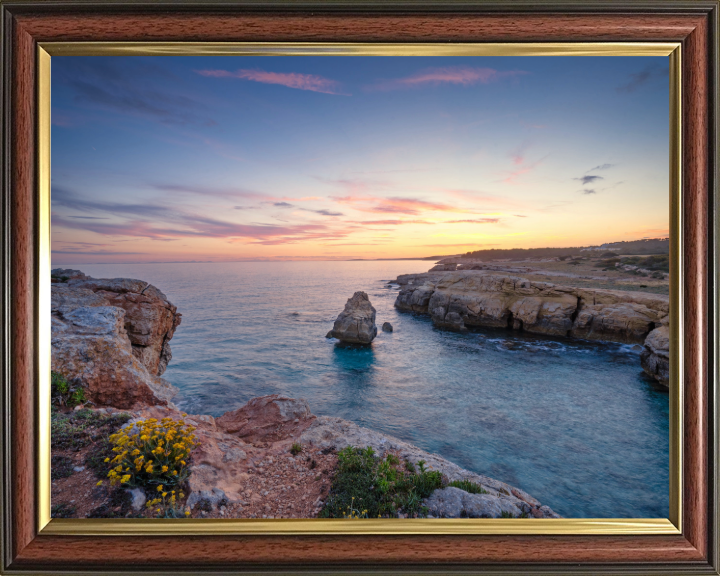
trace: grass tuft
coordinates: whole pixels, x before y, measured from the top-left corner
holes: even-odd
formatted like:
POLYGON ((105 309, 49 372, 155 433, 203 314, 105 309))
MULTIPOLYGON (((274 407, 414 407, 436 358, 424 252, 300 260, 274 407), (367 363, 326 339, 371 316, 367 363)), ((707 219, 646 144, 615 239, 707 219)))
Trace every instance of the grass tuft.
POLYGON ((474 494, 488 494, 488 492, 480 485, 467 480, 454 480, 447 485, 450 487, 454 487, 465 491, 466 492, 474 494))
POLYGON ((325 505, 318 516, 325 518, 340 518, 344 517, 357 518, 397 517, 402 514, 412 517, 422 517, 427 515, 427 509, 422 504, 422 500, 427 497, 436 489, 442 487, 443 478, 440 472, 426 470, 423 461, 418 462, 419 472, 406 462, 401 466, 400 459, 390 453, 383 458, 377 457, 371 447, 364 448, 348 447, 338 452, 338 469, 325 505))

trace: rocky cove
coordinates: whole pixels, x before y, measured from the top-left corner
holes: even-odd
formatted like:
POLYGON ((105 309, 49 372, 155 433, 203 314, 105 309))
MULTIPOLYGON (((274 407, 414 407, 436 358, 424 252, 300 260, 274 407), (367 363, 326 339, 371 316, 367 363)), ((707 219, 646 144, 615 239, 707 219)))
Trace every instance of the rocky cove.
MULTIPOLYGON (((442 474, 445 486, 435 490, 425 503, 430 516, 461 517, 497 517, 501 516, 558 517, 556 513, 522 490, 501 481, 466 470, 445 459, 386 434, 382 434, 340 418, 313 415, 306 401, 278 395, 261 396, 216 418, 209 415, 186 415, 172 403, 178 389, 161 377, 172 357, 169 343, 182 319, 176 308, 160 290, 146 282, 122 278, 97 280, 75 270, 53 270, 52 303, 52 369, 85 391, 87 407, 100 415, 127 414, 131 424, 150 418, 184 420, 195 427, 200 445, 192 452, 185 505, 198 517, 313 517, 319 513, 330 492, 335 466, 334 455, 347 446, 372 447, 378 455, 389 454, 410 466, 423 465, 442 474), (466 481, 480 488, 477 494, 446 485, 455 481, 466 481), (297 455, 290 452, 296 443, 304 448, 297 455)), ((53 454, 71 461, 74 473, 53 482, 53 502, 74 496, 85 504, 79 508, 90 516, 109 496, 82 463, 84 452, 53 454)), ((132 508, 138 513, 148 495, 133 491, 132 508)))
POLYGON ((470 327, 505 328, 534 334, 635 344, 642 345, 641 362, 644 372, 667 388, 669 379, 669 298, 663 295, 615 290, 587 289, 541 282, 486 270, 468 270, 456 271, 437 270, 426 273, 400 275, 395 281, 401 288, 394 305, 400 310, 429 315, 436 327, 465 332, 470 327))

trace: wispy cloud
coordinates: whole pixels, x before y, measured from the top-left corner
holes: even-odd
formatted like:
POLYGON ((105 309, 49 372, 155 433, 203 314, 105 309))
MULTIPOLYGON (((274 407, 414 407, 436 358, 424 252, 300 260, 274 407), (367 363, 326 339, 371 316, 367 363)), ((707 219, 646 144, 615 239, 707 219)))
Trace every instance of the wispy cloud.
POLYGON ((52 78, 68 87, 74 92, 74 100, 79 103, 100 109, 153 120, 167 125, 190 125, 213 126, 216 122, 208 115, 208 105, 199 100, 171 89, 175 77, 164 68, 148 63, 130 62, 121 58, 111 59, 74 58, 65 63, 52 78))
POLYGON ((499 71, 491 68, 465 67, 454 67, 429 68, 412 75, 402 78, 381 80, 364 88, 368 91, 387 91, 420 87, 428 85, 435 86, 446 84, 465 86, 470 86, 478 84, 487 84, 505 79, 527 74, 528 72, 518 70, 506 71, 499 71))
POLYGON ((414 224, 435 225, 436 223, 431 221, 414 219, 414 220, 386 219, 382 220, 368 220, 360 221, 359 224, 376 226, 377 225, 385 225, 394 226, 410 224, 414 224))
POLYGON ((432 202, 414 198, 392 197, 386 198, 371 196, 347 196, 343 197, 331 197, 337 202, 344 204, 351 205, 355 210, 380 213, 417 215, 423 212, 432 211, 455 212, 467 212, 469 211, 450 205, 436 202, 432 202))
POLYGON ((530 143, 524 142, 514 150, 510 152, 510 156, 514 164, 519 165, 524 163, 527 149, 530 147, 530 143))
POLYGON ((604 180, 604 178, 600 176, 594 175, 585 175, 585 176, 573 178, 573 180, 575 180, 579 181, 584 185, 590 184, 599 180, 604 180))
POLYGON ((326 209, 318 209, 316 210, 312 209, 300 208, 300 210, 317 214, 330 217, 339 217, 345 215, 341 212, 337 212, 326 209))
POLYGON ((83 212, 105 213, 123 221, 105 222, 95 218, 78 220, 54 211, 52 219, 53 227, 87 231, 107 236, 124 236, 134 238, 146 238, 154 240, 166 240, 186 237, 194 238, 245 239, 253 242, 277 244, 298 242, 320 238, 342 238, 350 233, 349 229, 333 230, 323 224, 306 223, 283 226, 268 224, 249 224, 233 222, 205 216, 176 207, 151 203, 127 203, 88 200, 66 189, 55 186, 53 190, 53 201, 54 207, 83 212))
POLYGON ((588 171, 588 173, 600 170, 607 170, 617 165, 614 164, 607 163, 596 166, 588 171))
POLYGON ((443 223, 465 223, 484 224, 488 224, 497 223, 501 220, 498 218, 481 218, 477 219, 473 219, 451 220, 443 223))
POLYGON ((509 172, 509 173, 501 182, 505 184, 515 184, 517 179, 524 175, 529 173, 533 171, 536 167, 542 164, 548 155, 547 155, 530 164, 518 168, 518 169, 509 172))
POLYGON ((669 67, 656 62, 648 65, 639 72, 630 74, 628 82, 616 88, 619 93, 631 93, 648 84, 656 80, 666 79, 669 75, 669 67))
POLYGON ((155 189, 161 191, 187 194, 201 196, 205 197, 209 196, 223 198, 245 198, 264 199, 269 201, 273 200, 268 195, 241 188, 222 188, 203 186, 176 184, 178 183, 156 183, 150 185, 155 189))
POLYGON ((99 250, 95 251, 85 250, 57 250, 53 249, 51 254, 76 255, 113 255, 111 256, 120 255, 143 255, 148 254, 141 252, 123 252, 108 250, 99 250))
POLYGON ((594 189, 584 189, 583 188, 582 193, 587 195, 596 194, 598 190, 594 189))
POLYGON ((318 75, 294 73, 284 73, 259 70, 240 69, 233 72, 225 70, 196 70, 195 72, 203 76, 218 78, 233 78, 268 84, 281 85, 290 88, 335 95, 350 95, 341 91, 341 83, 318 75))

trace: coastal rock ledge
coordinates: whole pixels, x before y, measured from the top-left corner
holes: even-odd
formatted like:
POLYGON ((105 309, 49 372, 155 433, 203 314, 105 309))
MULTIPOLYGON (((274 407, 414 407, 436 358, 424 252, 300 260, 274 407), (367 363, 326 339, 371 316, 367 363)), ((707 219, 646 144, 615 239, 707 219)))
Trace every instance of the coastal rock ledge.
POLYGON ((178 390, 161 377, 172 357, 169 342, 182 319, 176 308, 161 291, 147 282, 127 278, 105 279, 94 279, 77 270, 53 269, 51 284, 52 370, 62 373, 70 380, 79 380, 85 389, 88 400, 98 406, 113 406, 117 408, 131 408, 138 405, 168 404, 178 390))
POLYGON ((333 337, 345 343, 360 344, 370 344, 377 335, 376 318, 376 311, 370 302, 368 295, 364 292, 358 291, 348 300, 343 311, 338 316, 334 323, 333 329, 328 333, 328 337, 333 337))
POLYGON ((559 285, 478 270, 441 271, 427 273, 402 275, 395 281, 401 288, 394 305, 400 310, 429 315, 434 325, 443 328, 464 332, 470 327, 484 327, 505 328, 536 334, 638 344, 646 344, 641 360, 645 372, 664 386, 668 386, 668 349, 667 328, 669 321, 669 297, 665 295, 615 290, 590 289, 559 285))

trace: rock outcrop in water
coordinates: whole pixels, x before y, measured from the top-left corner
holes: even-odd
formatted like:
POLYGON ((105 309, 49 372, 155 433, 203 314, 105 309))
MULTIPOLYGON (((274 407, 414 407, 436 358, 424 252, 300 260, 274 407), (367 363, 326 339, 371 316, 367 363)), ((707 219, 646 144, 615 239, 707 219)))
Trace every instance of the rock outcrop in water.
MULTIPOLYGON (((461 331, 473 326, 507 328, 537 334, 642 344, 655 329, 668 324, 669 300, 668 296, 636 292, 578 288, 537 281, 485 271, 464 270, 462 271, 401 275, 395 281, 402 286, 395 303, 395 308, 429 315, 436 326, 461 331)), ((653 344, 652 352, 654 360, 648 356, 646 372, 667 386, 661 370, 650 369, 650 363, 662 364, 660 348, 653 344)))
POLYGON ((338 316, 334 323, 333 329, 327 335, 346 343, 361 344, 370 344, 377 334, 377 328, 375 324, 376 316, 376 311, 370 302, 366 292, 358 291, 348 300, 343 311, 338 316))
POLYGON ((645 340, 643 352, 641 354, 641 364, 645 372, 666 387, 669 385, 669 330, 667 326, 662 326, 652 331, 645 340))
POLYGON ((54 280, 51 291, 52 335, 52 369, 62 373, 71 380, 79 380, 85 388, 88 399, 98 406, 113 406, 119 408, 128 408, 138 405, 167 404, 178 391, 170 383, 160 377, 171 357, 169 342, 182 317, 161 291, 146 282, 129 279, 94 279, 74 270, 54 269, 52 273, 54 280))

